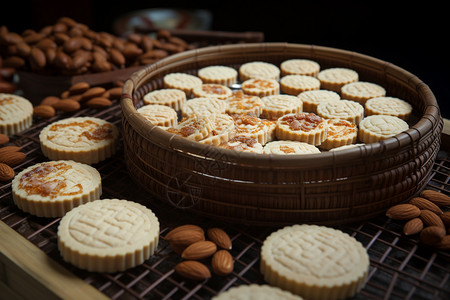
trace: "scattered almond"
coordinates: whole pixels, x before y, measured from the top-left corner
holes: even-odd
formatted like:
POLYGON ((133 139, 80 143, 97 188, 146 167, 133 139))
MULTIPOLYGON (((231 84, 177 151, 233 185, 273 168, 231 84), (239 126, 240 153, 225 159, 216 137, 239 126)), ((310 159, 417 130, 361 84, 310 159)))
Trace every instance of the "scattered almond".
POLYGON ((90 84, 87 82, 77 82, 79 83, 74 83, 68 90, 70 94, 78 94, 86 92, 90 87, 90 84))
POLYGON ((415 197, 410 200, 410 203, 420 208, 421 209, 426 209, 431 211, 439 215, 443 213, 441 208, 432 202, 422 197, 415 197))
POLYGON ((175 233, 186 230, 192 230, 202 232, 200 233, 204 234, 204 230, 199 226, 195 225, 187 224, 186 225, 182 225, 175 228, 170 231, 166 234, 164 238, 167 240, 170 240, 171 236, 175 233))
POLYGON ((207 231, 207 237, 212 241, 219 247, 224 249, 228 249, 228 250, 232 248, 232 243, 230 238, 227 233, 223 230, 219 228, 215 227, 216 228, 209 228, 207 231))
POLYGON ((7 182, 5 181, 9 181, 14 178, 15 174, 14 170, 8 165, 4 163, 0 163, 0 181, 7 182))
POLYGON ((445 226, 450 228, 450 211, 446 212, 445 212, 442 214, 440 216, 445 226))
POLYGON ((50 118, 54 116, 55 116, 56 112, 55 108, 49 105, 41 105, 43 104, 36 106, 33 109, 33 114, 36 116, 43 118, 50 118))
POLYGON ((11 152, 6 152, 1 154, 0 157, 0 162, 9 165, 10 167, 14 167, 18 165, 23 162, 26 158, 26 154, 22 152, 13 152, 9 151, 11 152))
POLYGON ((412 204, 407 203, 405 204, 398 204, 391 207, 387 210, 386 215, 388 217, 392 219, 399 220, 409 220, 416 217, 419 217, 421 210, 416 206, 412 204))
POLYGON ((112 106, 112 101, 107 98, 103 97, 94 97, 86 101, 86 106, 93 108, 103 108, 112 106))
POLYGON ((414 218, 405 223, 405 224, 403 228, 403 231, 405 235, 413 235, 419 233, 424 227, 423 221, 419 218, 414 218))
POLYGON ((71 99, 61 99, 61 100, 53 104, 54 109, 58 111, 69 112, 73 112, 79 109, 80 108, 80 104, 78 101, 71 99))
POLYGON ((428 226, 430 227, 426 227, 421 231, 420 236, 420 241, 423 243, 427 245, 435 246, 440 243, 443 238, 446 234, 446 232, 444 228, 439 226, 428 226))
POLYGON ((425 198, 432 202, 438 206, 441 207, 450 206, 450 196, 448 196, 445 194, 437 191, 431 190, 423 190, 420 195, 425 198))
POLYGON ((13 152, 17 152, 21 150, 22 148, 18 146, 5 146, 0 148, 0 157, 6 153, 13 152))
POLYGON ((431 211, 426 209, 422 209, 424 210, 421 210, 420 219, 422 219, 424 226, 439 226, 445 229, 445 228, 444 224, 442 220, 438 215, 431 211))
POLYGON ((53 104, 61 100, 59 99, 61 98, 54 96, 48 96, 44 98, 40 103, 42 105, 46 105, 53 106, 53 104))
POLYGON ((211 273, 207 266, 200 262, 193 260, 186 260, 188 261, 183 261, 177 264, 174 268, 177 273, 182 276, 188 279, 197 280, 203 280, 211 277, 211 273))
POLYGON ((214 242, 208 241, 204 240, 206 241, 199 241, 192 244, 185 248, 181 255, 182 259, 193 260, 198 260, 203 259, 209 257, 214 254, 217 250, 217 246, 214 242))
POLYGON ((226 250, 223 249, 218 251, 214 254, 212 258, 211 265, 213 272, 217 275, 221 276, 225 276, 229 274, 233 271, 234 267, 234 263, 232 255, 226 250))
POLYGON ((170 242, 171 243, 178 246, 179 247, 186 247, 196 242, 205 240, 205 236, 203 232, 199 232, 198 230, 184 230, 182 231, 176 232, 172 234, 171 234, 169 238, 164 238, 170 242))
POLYGON ((2 145, 6 144, 10 141, 9 137, 5 134, 0 134, 0 145, 2 145))

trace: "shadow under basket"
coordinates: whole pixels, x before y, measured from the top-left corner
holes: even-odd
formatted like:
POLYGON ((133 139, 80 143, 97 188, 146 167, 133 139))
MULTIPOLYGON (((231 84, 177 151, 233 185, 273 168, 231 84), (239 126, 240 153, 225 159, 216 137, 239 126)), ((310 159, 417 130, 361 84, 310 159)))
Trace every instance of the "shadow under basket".
POLYGON ((334 48, 310 45, 283 43, 249 43, 233 45, 213 46, 189 51, 171 56, 134 73, 125 83, 121 102, 125 161, 132 178, 153 196, 180 209, 223 221, 253 225, 272 225, 280 226, 297 223, 311 223, 325 225, 335 225, 363 221, 384 213, 390 206, 407 201, 421 191, 428 181, 434 162, 439 150, 443 123, 435 97, 427 85, 414 75, 392 64, 366 55, 334 48), (234 151, 203 144, 173 135, 153 125, 137 112, 137 107, 141 106, 143 96, 150 91, 161 88, 163 75, 175 72, 184 72, 194 74, 202 67, 213 65, 227 65, 237 68, 243 63, 253 61, 264 61, 279 65, 282 61, 294 58, 306 58, 318 62, 322 69, 333 67, 346 67, 357 71, 361 81, 368 81, 383 85, 388 95, 406 100, 413 106, 414 121, 408 130, 383 141, 345 150, 302 155, 267 155, 234 151))

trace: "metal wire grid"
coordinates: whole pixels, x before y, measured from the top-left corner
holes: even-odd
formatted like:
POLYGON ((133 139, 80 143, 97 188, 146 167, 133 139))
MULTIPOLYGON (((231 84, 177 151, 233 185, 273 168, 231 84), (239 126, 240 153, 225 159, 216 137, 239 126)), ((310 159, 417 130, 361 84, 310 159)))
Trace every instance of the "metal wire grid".
MULTIPOLYGON (((63 261, 57 249, 57 240, 56 233, 60 218, 39 218, 23 212, 16 208, 12 201, 10 182, 0 186, 0 219, 70 271, 108 296, 113 299, 208 299, 233 286, 255 283, 264 284, 264 280, 259 270, 260 248, 266 236, 278 228, 262 227, 249 227, 224 223, 191 214, 155 200, 136 186, 124 166, 123 149, 119 149, 119 153, 112 158, 95 166, 102 176, 103 193, 102 198, 118 198, 136 201, 148 206, 155 212, 161 223, 161 237, 175 226, 189 223, 198 224, 205 228, 216 226, 223 227, 233 240, 232 254, 235 260, 235 267, 233 273, 225 277, 214 276, 210 279, 200 282, 186 280, 176 274, 173 268, 181 259, 162 238, 156 253, 145 263, 129 270, 113 274, 94 273, 81 270, 63 261)), ((417 236, 406 237, 401 234, 403 223, 381 216, 363 224, 345 225, 340 228, 361 242, 366 248, 369 254, 371 263, 368 281, 364 289, 353 299, 450 299, 450 252, 437 252, 433 249, 420 244, 417 236)), ((40 150, 38 138, 40 130, 49 123, 67 116, 59 115, 54 119, 38 122, 12 142, 22 146, 27 155, 27 161, 15 168, 16 173, 32 164, 46 160, 40 150)), ((432 175, 427 187, 450 194, 450 165, 449 154, 441 151, 434 165, 432 175)), ((112 108, 105 110, 84 109, 71 116, 82 115, 94 116, 108 120, 120 127, 121 123, 120 106, 116 103, 112 108)))

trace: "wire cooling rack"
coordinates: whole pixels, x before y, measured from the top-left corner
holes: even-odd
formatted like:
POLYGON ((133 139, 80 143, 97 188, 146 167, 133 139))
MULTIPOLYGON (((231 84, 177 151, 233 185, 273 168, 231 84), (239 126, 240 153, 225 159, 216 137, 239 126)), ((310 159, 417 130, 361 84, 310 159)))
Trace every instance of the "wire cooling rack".
MULTIPOLYGON (((56 233, 60 218, 39 218, 21 211, 13 204, 11 192, 11 182, 0 184, 0 220, 5 223, 65 268, 112 299, 208 299, 234 286, 253 283, 264 284, 264 280, 259 270, 260 258, 260 249, 266 236, 279 228, 269 227, 255 227, 223 223, 177 209, 153 198, 137 186, 126 169, 121 145, 118 153, 110 159, 95 165, 102 177, 103 192, 102 199, 113 198, 132 200, 147 206, 155 212, 161 223, 161 237, 173 227, 184 224, 196 224, 205 228, 220 226, 229 234, 234 245, 230 251, 236 261, 233 273, 224 277, 214 276, 207 280, 198 282, 186 280, 178 275, 173 268, 181 259, 162 238, 156 253, 143 264, 125 271, 112 274, 94 273, 79 269, 63 261, 58 251, 56 233)), ((382 215, 363 223, 346 225, 339 228, 359 240, 366 248, 370 257, 370 269, 367 283, 363 289, 354 299, 450 299, 450 253, 436 250, 419 243, 417 236, 405 237, 402 233, 403 222, 397 222, 382 215)), ((49 120, 36 120, 32 127, 10 141, 21 147, 28 157, 23 163, 15 168, 16 173, 33 164, 47 160, 41 152, 38 137, 40 130, 48 124, 68 115, 60 114, 49 120)), ((427 188, 450 194, 450 157, 448 152, 442 150, 436 159, 427 188)), ((121 128, 121 111, 119 103, 115 103, 111 108, 99 110, 85 108, 69 116, 89 116, 98 117, 109 121, 121 128)))

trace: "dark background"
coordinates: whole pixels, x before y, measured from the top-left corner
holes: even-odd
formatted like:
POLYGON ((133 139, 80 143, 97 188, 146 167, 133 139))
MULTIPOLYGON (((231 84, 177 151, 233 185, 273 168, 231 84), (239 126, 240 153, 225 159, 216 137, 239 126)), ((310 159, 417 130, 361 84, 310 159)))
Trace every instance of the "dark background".
POLYGON ((53 24, 60 16, 68 16, 91 27, 94 31, 104 31, 113 32, 113 22, 126 13, 142 9, 155 8, 208 9, 212 14, 211 30, 236 32, 251 31, 263 32, 265 42, 291 42, 333 47, 354 51, 381 59, 398 66, 414 74, 431 88, 440 106, 442 115, 450 119, 449 62, 448 32, 450 28, 447 8, 438 2, 430 1, 413 2, 391 1, 269 1, 265 5, 261 2, 229 1, 156 1, 138 1, 132 0, 103 2, 83 0, 75 1, 50 0, 36 1, 17 1, 0 8, 0 25, 5 25, 12 31, 20 32, 28 28, 39 29, 46 25, 53 24))

